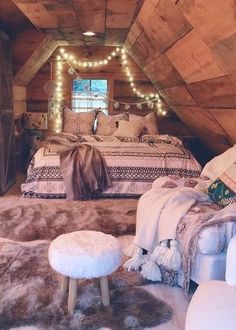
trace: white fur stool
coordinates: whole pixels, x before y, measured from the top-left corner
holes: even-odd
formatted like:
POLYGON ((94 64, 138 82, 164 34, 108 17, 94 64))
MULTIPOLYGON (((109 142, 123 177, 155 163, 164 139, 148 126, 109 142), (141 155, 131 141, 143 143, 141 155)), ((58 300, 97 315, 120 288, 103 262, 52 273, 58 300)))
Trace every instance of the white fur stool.
POLYGON ((188 309, 186 319, 185 330, 208 330, 212 329, 217 330, 236 330, 236 313, 235 309, 236 303, 236 235, 231 240, 228 247, 226 265, 226 281, 208 281, 200 284, 193 296, 188 309))
POLYGON ((100 278, 101 294, 103 306, 109 306, 110 302, 107 276, 116 270, 121 264, 123 254, 118 240, 114 237, 100 232, 92 231, 78 231, 58 236, 55 240, 53 240, 49 248, 49 261, 52 268, 59 273, 63 275, 61 289, 64 294, 66 293, 69 285, 68 310, 69 312, 73 312, 75 308, 77 295, 77 279, 85 279, 100 278))

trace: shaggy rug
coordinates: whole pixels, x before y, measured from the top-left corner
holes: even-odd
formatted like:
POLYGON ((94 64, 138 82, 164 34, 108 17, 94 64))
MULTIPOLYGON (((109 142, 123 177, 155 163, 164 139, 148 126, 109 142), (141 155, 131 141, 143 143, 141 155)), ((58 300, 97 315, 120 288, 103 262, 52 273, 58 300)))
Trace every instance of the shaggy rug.
POLYGON ((20 243, 12 242, 2 239, 0 245, 0 329, 6 329, 29 325, 41 330, 71 330, 82 330, 108 328, 114 330, 130 329, 137 330, 159 325, 170 320, 172 313, 171 307, 159 300, 142 288, 137 287, 146 283, 138 273, 130 273, 120 270, 109 276, 109 282, 111 297, 111 305, 107 308, 102 307, 99 288, 96 281, 78 281, 78 299, 75 313, 69 316, 67 312, 67 299, 61 295, 59 287, 59 276, 50 267, 48 262, 47 253, 50 242, 46 241, 40 241, 20 243))
POLYGON ((101 231, 116 236, 128 234, 134 234, 135 230, 137 199, 104 199, 85 201, 37 201, 28 199, 26 204, 26 201, 16 203, 13 207, 4 209, 4 204, 1 208, 0 215, 0 237, 6 238, 19 241, 29 241, 41 239, 46 240, 51 240, 64 233, 80 230, 90 230, 101 231))

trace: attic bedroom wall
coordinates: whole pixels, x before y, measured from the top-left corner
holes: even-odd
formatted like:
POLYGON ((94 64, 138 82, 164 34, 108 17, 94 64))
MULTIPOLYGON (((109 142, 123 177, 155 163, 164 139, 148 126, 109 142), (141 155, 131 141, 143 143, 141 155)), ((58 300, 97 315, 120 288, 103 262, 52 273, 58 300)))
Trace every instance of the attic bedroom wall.
MULTIPOLYGON (((135 97, 127 80, 127 78, 119 59, 113 59, 110 65, 102 66, 95 70, 80 69, 79 73, 81 77, 107 78, 110 80, 112 91, 111 96, 116 100, 122 102, 140 102, 140 99, 135 97)), ((27 111, 46 112, 48 101, 47 95, 44 91, 43 86, 50 78, 50 63, 52 63, 52 74, 55 74, 55 63, 56 57, 59 53, 59 46, 52 55, 28 84, 27 87, 27 111)), ((35 50, 44 39, 46 35, 35 30, 27 30, 16 35, 13 45, 13 53, 14 75, 16 75, 35 50)), ((96 60, 106 58, 114 47, 99 46, 97 47, 63 47, 70 53, 81 60, 96 60)), ((158 116, 160 132, 176 135, 190 135, 189 131, 185 126, 171 110, 166 118, 158 116)), ((129 66, 135 80, 142 91, 152 93, 156 91, 152 84, 143 72, 133 60, 129 57, 129 66)), ((72 76, 67 73, 68 68, 65 64, 64 74, 63 75, 65 83, 66 104, 70 106, 72 80, 72 76)), ((131 112, 143 116, 150 112, 150 109, 146 107, 141 111, 132 106, 131 112)), ((118 111, 110 106, 109 112, 113 114, 119 113, 125 109, 120 107, 118 111)), ((169 106, 163 100, 163 108, 169 110, 169 106)))
POLYGON ((236 142, 236 40, 236 1, 227 0, 146 0, 130 30, 125 42, 125 46, 129 53, 158 89, 163 97, 185 124, 209 147, 217 153, 220 153, 236 142))

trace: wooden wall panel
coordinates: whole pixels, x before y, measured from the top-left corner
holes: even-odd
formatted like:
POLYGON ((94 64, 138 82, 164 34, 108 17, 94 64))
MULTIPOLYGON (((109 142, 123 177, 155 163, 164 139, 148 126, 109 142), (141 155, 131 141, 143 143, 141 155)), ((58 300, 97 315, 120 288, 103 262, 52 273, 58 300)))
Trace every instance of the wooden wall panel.
POLYGON ((192 128, 193 132, 201 138, 208 146, 212 146, 212 150, 220 152, 226 148, 230 143, 234 142, 234 133, 230 133, 232 128, 226 119, 230 112, 219 115, 219 111, 211 114, 211 109, 223 109, 228 108, 236 110, 236 63, 235 59, 236 53, 236 1, 232 0, 164 0, 156 1, 146 0, 132 28, 141 30, 150 38, 142 39, 142 46, 138 45, 140 36, 135 36, 129 33, 125 43, 131 55, 143 69, 163 97, 182 120, 192 128), (206 136, 208 127, 212 128, 218 144, 214 142, 214 138, 206 136), (156 56, 143 50, 149 49, 155 43, 156 56))
MULTIPOLYGON (((148 10, 142 10, 142 15, 138 16, 137 22, 142 26, 150 40, 155 49, 162 53, 175 43, 179 39, 192 30, 192 27, 187 20, 171 0, 161 0, 158 2, 156 2, 156 6, 152 9, 148 5, 148 10)), ((148 0, 147 3, 151 3, 148 0)))
POLYGON ((160 56, 156 58, 146 66, 143 69, 146 74, 157 88, 161 89, 173 86, 179 85, 184 83, 183 79, 181 77, 175 68, 169 60, 165 55, 160 55, 160 56))
POLYGON ((197 104, 196 102, 191 95, 184 85, 180 85, 182 86, 177 86, 164 89, 160 91, 161 95, 167 100, 170 105, 191 106, 197 106, 197 104))
POLYGON ((203 81, 187 85, 187 88, 192 95, 193 95, 194 99, 198 101, 198 104, 204 107, 209 108, 236 108, 236 76, 228 76, 205 81, 203 81))
POLYGON ((13 87, 13 109, 14 117, 18 117, 22 115, 23 113, 27 111, 27 103, 26 105, 27 96, 26 87, 14 86, 13 87))
POLYGON ((208 46, 214 45, 217 41, 222 39, 235 33, 236 32, 235 1, 233 0, 180 0, 176 3, 178 7, 186 17, 191 24, 202 39, 206 42, 208 46))
POLYGON ((236 142, 236 109, 210 109, 211 114, 213 115, 227 134, 227 136, 229 136, 230 141, 235 144, 236 142))
POLYGON ((224 70, 217 64, 212 55, 210 51, 204 42, 200 38, 194 30, 187 35, 174 44, 175 45, 166 52, 167 56, 184 80, 189 83, 214 78, 225 75, 224 70))
POLYGON ((229 148, 230 144, 228 140, 225 136, 225 132, 218 123, 214 119, 211 113, 207 109, 203 109, 198 107, 180 107, 174 106, 174 110, 176 113, 194 134, 197 134, 201 140, 209 147, 216 152, 222 152, 229 148))

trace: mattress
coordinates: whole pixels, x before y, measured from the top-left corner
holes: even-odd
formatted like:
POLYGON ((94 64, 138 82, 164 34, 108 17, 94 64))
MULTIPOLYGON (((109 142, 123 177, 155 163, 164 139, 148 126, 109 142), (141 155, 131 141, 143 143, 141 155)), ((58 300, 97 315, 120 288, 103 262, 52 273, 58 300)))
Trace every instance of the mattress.
MULTIPOLYGON (((74 137, 75 143, 78 138, 79 142, 88 144, 98 149, 101 153, 105 160, 108 172, 113 185, 101 194, 107 196, 121 195, 130 196, 140 195, 150 189, 154 180, 161 176, 174 175, 180 177, 198 177, 201 171, 201 167, 189 150, 185 148, 177 138, 164 135, 146 136, 141 139, 136 139, 99 136, 84 136, 74 137)), ((49 146, 48 146, 39 149, 33 158, 28 169, 26 182, 22 186, 22 193, 24 197, 52 198, 66 198, 66 191, 60 167, 60 155, 49 146)), ((60 139, 67 138, 65 135, 60 135, 60 139)))

